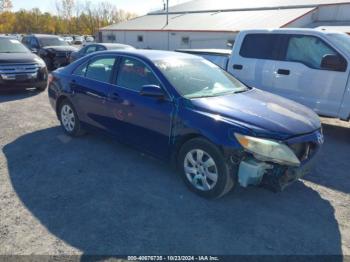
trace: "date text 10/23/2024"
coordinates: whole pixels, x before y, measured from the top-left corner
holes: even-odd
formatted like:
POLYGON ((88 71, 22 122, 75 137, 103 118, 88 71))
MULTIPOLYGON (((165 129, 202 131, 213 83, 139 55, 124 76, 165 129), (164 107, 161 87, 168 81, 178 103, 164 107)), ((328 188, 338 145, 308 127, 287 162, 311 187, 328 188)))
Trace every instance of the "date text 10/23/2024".
POLYGON ((128 255, 127 260, 132 261, 220 261, 220 258, 216 256, 129 256, 128 255))

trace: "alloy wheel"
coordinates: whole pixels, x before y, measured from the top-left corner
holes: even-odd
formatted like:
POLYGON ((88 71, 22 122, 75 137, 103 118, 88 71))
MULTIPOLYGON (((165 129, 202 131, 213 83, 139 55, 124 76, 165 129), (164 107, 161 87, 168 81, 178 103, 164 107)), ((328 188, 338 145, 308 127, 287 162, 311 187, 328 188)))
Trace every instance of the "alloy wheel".
POLYGON ((218 178, 218 170, 216 164, 214 160, 208 153, 203 150, 199 149, 195 149, 188 152, 184 160, 184 170, 187 178, 193 186, 199 190, 204 191, 208 191, 214 188, 217 182, 218 178))
POLYGON ((75 116, 73 110, 69 105, 65 104, 61 109, 61 117, 62 123, 64 127, 67 132, 71 132, 74 130, 75 126, 75 116))

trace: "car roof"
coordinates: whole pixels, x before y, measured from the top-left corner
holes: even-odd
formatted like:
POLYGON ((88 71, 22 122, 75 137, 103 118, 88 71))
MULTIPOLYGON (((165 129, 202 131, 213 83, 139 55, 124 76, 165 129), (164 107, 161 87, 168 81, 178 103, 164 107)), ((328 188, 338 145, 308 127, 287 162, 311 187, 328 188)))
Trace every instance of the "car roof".
POLYGON ((227 49, 178 49, 174 51, 179 52, 189 53, 198 54, 205 54, 222 55, 231 55, 232 51, 233 50, 227 49))
POLYGON ((96 44, 101 45, 107 48, 107 49, 120 48, 124 48, 122 47, 129 48, 133 48, 132 46, 123 44, 109 43, 98 43, 96 44))
POLYGON ((173 58, 173 59, 178 58, 186 58, 203 59, 198 56, 190 54, 171 51, 154 50, 138 49, 126 49, 122 50, 109 50, 91 54, 90 56, 105 54, 129 55, 149 60, 154 61, 173 58))
POLYGON ((48 38, 58 38, 61 36, 46 34, 33 34, 31 35, 27 35, 30 36, 34 36, 38 38, 45 38, 43 37, 48 38))

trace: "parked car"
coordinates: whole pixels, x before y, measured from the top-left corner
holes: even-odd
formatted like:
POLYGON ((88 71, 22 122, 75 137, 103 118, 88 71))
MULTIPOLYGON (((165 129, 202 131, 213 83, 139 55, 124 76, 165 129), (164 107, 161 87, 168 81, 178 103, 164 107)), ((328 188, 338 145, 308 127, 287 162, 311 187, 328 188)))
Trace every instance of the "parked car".
POLYGON ((350 117, 350 83, 349 79, 350 73, 350 36, 344 33, 310 29, 277 29, 273 30, 253 30, 243 31, 237 35, 227 70, 238 79, 248 85, 283 96, 305 105, 312 109, 320 115, 337 118, 348 121, 350 117))
POLYGON ((92 36, 85 36, 85 42, 87 43, 91 43, 95 41, 94 37, 92 36))
POLYGON ((72 45, 74 41, 73 37, 68 36, 64 36, 66 37, 63 37, 64 41, 71 45, 72 45))
POLYGON ((135 49, 135 48, 129 45, 120 44, 106 43, 99 43, 97 44, 88 44, 83 47, 78 51, 74 52, 72 52, 70 58, 70 62, 72 62, 76 60, 94 52, 100 51, 113 50, 133 49, 135 49))
POLYGON ((63 38, 53 35, 44 35, 36 34, 34 35, 30 35, 26 36, 22 39, 22 43, 26 45, 32 52, 39 55, 45 62, 49 70, 53 70, 60 67, 67 65, 69 63, 69 59, 71 52, 77 51, 77 48, 71 46, 65 42, 63 38))
POLYGON ((10 90, 32 88, 36 88, 41 91, 46 90, 48 79, 48 72, 44 61, 39 57, 31 52, 22 44, 18 40, 6 37, 0 37, 0 90, 10 90))
POLYGON ((231 56, 232 50, 226 49, 179 49, 174 51, 178 52, 192 54, 200 56, 208 60, 222 68, 226 70, 228 65, 229 60, 231 56))
POLYGON ((232 188, 238 177, 238 182, 243 186, 263 184, 275 190, 280 190, 310 171, 310 167, 323 140, 320 120, 313 111, 299 104, 275 95, 253 88, 249 88, 215 65, 200 57, 173 52, 145 50, 112 51, 96 52, 52 73, 49 86, 49 96, 51 105, 56 112, 65 133, 71 136, 78 136, 85 130, 99 129, 108 133, 123 141, 161 158, 175 161, 185 182, 191 190, 204 197, 212 198, 222 196, 232 188))
POLYGON ((73 40, 73 44, 78 45, 80 45, 84 43, 85 41, 84 37, 82 36, 73 36, 74 42, 73 40))

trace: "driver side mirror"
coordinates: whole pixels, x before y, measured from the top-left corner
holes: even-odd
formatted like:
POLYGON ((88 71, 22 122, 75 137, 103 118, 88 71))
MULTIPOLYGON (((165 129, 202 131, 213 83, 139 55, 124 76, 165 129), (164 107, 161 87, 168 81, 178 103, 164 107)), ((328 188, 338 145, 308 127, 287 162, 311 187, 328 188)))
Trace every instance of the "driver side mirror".
POLYGON ((347 61, 342 57, 338 55, 325 55, 322 60, 321 63, 321 69, 330 70, 334 71, 345 72, 347 67, 347 61))
POLYGON ((162 99, 165 98, 165 94, 161 87, 157 85, 144 85, 141 90, 140 93, 141 96, 145 96, 150 97, 162 99))

